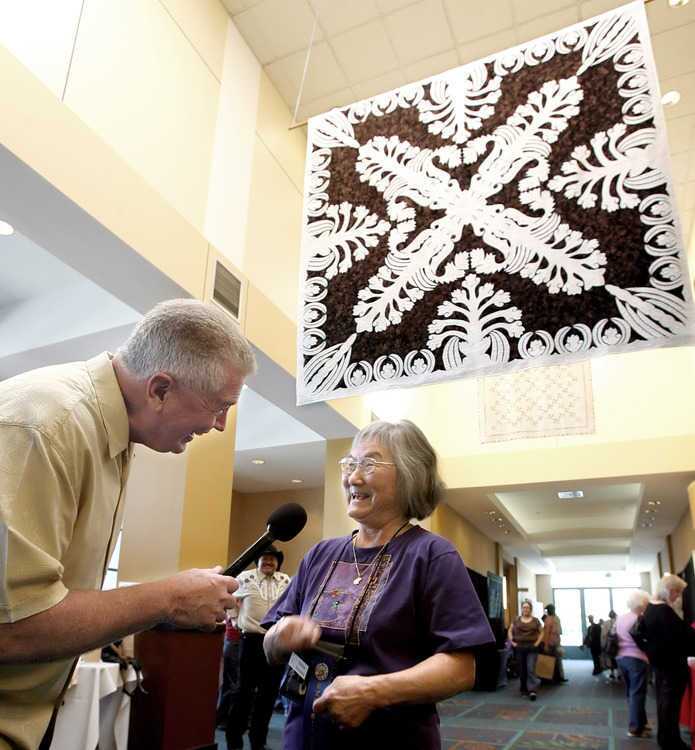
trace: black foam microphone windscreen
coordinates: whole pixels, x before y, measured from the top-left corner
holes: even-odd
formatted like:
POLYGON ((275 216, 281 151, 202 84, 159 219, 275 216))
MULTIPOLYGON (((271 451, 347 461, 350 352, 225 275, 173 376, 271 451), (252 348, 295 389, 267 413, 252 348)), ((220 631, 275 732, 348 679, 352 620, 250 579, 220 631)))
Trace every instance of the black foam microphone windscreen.
POLYGON ((296 536, 305 526, 307 519, 307 514, 305 509, 300 505, 296 503, 287 503, 274 511, 270 516, 267 523, 270 534, 274 539, 285 542, 290 540, 296 536))
POLYGON ((268 519, 266 532, 223 571, 223 575, 236 576, 242 571, 276 540, 285 542, 294 538, 305 526, 307 519, 306 511, 302 506, 296 503, 287 503, 276 509, 268 519))

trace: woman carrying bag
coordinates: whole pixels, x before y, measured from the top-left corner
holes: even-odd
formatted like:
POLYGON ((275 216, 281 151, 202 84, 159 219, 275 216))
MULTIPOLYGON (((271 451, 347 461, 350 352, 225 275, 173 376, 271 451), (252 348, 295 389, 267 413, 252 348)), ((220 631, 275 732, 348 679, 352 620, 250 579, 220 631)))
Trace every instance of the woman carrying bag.
POLYGON ((516 654, 520 672, 520 688, 522 695, 527 695, 531 701, 535 701, 537 697, 537 689, 540 683, 535 673, 536 662, 538 655, 538 646, 542 640, 544 628, 540 620, 532 615, 532 604, 527 600, 522 603, 521 615, 516 618, 510 626, 508 635, 516 654))

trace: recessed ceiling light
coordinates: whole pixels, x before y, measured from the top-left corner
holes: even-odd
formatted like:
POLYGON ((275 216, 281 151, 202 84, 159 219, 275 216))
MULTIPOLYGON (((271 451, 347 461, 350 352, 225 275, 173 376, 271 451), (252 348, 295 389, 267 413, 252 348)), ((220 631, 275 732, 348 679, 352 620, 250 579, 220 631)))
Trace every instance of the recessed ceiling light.
POLYGON ((509 535, 510 533, 509 529, 505 529, 504 532, 505 535, 509 535))
POLYGON ((674 8, 678 7, 682 7, 688 4, 689 0, 669 0, 669 5, 674 8))
POLYGON ((303 480, 301 479, 291 479, 291 483, 298 484, 304 483, 303 482, 303 480))
POLYGON ((558 499, 573 499, 582 498, 584 495, 583 491, 579 490, 574 491, 561 491, 557 493, 558 499))
POLYGON ((4 236, 8 236, 14 234, 14 227, 7 222, 0 220, 0 235, 4 236))
POLYGON ((669 107, 674 106, 679 103, 681 97, 680 93, 676 90, 672 90, 665 93, 662 97, 662 105, 665 107, 669 107))
POLYGON ((251 460, 251 463, 257 465, 261 465, 265 464, 265 460, 264 459, 256 458, 251 460))

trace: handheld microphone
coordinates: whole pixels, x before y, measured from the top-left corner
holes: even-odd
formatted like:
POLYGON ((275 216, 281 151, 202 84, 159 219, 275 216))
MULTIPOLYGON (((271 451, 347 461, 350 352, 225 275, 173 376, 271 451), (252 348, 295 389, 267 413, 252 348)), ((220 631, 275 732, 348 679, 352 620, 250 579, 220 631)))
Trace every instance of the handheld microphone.
POLYGON ((305 509, 297 503, 287 503, 276 509, 268 518, 266 532, 225 569, 222 574, 235 577, 242 571, 276 540, 286 542, 296 537, 306 524, 307 516, 305 509))

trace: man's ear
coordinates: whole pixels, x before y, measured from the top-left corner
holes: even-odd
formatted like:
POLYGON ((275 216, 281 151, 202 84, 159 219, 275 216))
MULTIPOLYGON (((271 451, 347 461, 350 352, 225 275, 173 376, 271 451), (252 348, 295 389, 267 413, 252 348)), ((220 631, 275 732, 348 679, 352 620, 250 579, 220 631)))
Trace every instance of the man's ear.
POLYGON ((158 372, 151 376, 147 382, 147 399, 155 408, 158 412, 163 406, 165 401, 169 396, 174 386, 174 382, 172 378, 169 374, 162 372, 158 372))

